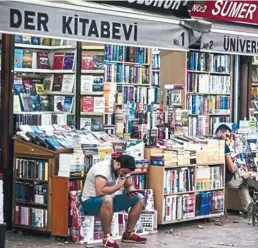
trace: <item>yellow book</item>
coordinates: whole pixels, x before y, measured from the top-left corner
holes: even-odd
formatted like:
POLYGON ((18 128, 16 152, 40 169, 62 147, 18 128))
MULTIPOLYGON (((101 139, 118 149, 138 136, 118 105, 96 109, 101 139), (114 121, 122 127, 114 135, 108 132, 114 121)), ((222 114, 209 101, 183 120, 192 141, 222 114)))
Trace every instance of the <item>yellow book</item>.
POLYGON ((44 178, 45 176, 45 181, 48 181, 49 176, 48 173, 48 162, 45 162, 45 174, 44 178))
POLYGON ((42 95, 44 92, 44 85, 42 84, 35 84, 36 91, 38 95, 42 95))

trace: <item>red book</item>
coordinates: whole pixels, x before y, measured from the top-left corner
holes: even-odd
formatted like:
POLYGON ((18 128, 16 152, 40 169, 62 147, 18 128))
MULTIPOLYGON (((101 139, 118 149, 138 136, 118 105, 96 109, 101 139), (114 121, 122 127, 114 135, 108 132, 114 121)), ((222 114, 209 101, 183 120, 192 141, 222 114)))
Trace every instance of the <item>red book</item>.
POLYGON ((54 58, 53 69, 56 70, 61 70, 63 69, 64 59, 65 56, 64 53, 56 53, 54 54, 54 58))
POLYGON ((86 96, 82 98, 82 111, 85 112, 93 112, 94 110, 94 98, 90 96, 86 96))
POLYGON ((94 68, 94 56, 91 54, 82 54, 82 70, 93 70, 94 68))

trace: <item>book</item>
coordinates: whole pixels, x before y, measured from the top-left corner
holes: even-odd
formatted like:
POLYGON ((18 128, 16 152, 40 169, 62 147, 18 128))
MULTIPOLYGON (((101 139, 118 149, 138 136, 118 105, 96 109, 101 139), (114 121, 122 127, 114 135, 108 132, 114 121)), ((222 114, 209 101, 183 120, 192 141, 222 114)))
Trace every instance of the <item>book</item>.
POLYGON ((75 54, 73 53, 65 53, 64 57, 64 61, 63 68, 65 70, 73 70, 74 68, 74 64, 75 54))
POLYGON ((24 51, 23 49, 23 57, 22 64, 22 68, 32 68, 32 58, 33 52, 30 50, 25 49, 24 51))

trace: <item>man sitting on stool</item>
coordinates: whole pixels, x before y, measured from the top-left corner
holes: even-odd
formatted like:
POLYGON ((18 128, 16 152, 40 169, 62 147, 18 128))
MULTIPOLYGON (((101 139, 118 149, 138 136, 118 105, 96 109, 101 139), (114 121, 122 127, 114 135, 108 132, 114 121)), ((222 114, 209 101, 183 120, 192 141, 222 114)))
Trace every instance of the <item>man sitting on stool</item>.
POLYGON ((146 243, 146 238, 141 237, 134 232, 135 226, 141 214, 144 204, 144 199, 141 194, 131 193, 132 189, 132 180, 130 176, 130 173, 135 170, 135 162, 134 158, 128 155, 122 155, 115 159, 100 162, 92 166, 87 175, 82 194, 82 205, 86 215, 99 215, 104 233, 103 246, 117 248, 120 246, 110 237, 111 229, 111 225, 113 214, 113 212, 118 212, 126 210, 126 211, 131 207, 128 218, 128 223, 125 232, 122 237, 122 242, 133 243, 146 243), (123 187, 128 193, 113 195, 123 187))
MULTIPOLYGON (((233 162, 230 154, 230 150, 227 144, 225 146, 225 159, 226 169, 225 182, 227 187, 234 189, 238 189, 239 194, 241 201, 242 207, 244 212, 247 213, 248 208, 249 204, 253 201, 249 193, 249 186, 254 187, 257 191, 258 189, 258 181, 251 179, 256 176, 253 172, 240 173, 237 167, 233 162)), ((215 134, 219 138, 226 141, 229 140, 231 134, 231 130, 227 125, 223 124, 221 124, 216 130, 215 134)))

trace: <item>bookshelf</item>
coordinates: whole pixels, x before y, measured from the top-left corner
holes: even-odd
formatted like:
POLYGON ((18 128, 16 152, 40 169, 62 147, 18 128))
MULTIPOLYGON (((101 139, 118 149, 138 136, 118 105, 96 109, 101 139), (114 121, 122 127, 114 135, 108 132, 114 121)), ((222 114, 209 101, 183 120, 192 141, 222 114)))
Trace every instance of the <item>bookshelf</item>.
POLYGON ((76 42, 57 39, 53 39, 43 38, 26 35, 15 35, 14 70, 15 74, 14 83, 14 122, 16 126, 23 124, 37 125, 64 124, 75 125, 76 79, 76 42))
MULTIPOLYGON (((158 213, 158 224, 163 225, 205 218, 224 216, 224 186, 225 171, 224 162, 220 161, 210 164, 207 162, 203 163, 199 162, 195 163, 174 164, 164 157, 159 157, 156 152, 155 156, 151 156, 151 162, 148 175, 149 177, 149 188, 153 190, 155 207, 158 213)), ((163 151, 168 154, 172 151, 166 150, 163 151)))
POLYGON ((213 53, 208 53, 191 50, 187 54, 187 64, 186 87, 186 106, 189 112, 189 135, 203 135, 208 136, 213 134, 217 124, 221 122, 230 122, 231 118, 232 108, 232 56, 230 55, 213 53))
POLYGON ((13 228, 20 230, 33 230, 51 233, 52 229, 52 194, 53 188, 52 181, 52 177, 58 169, 58 161, 60 153, 71 153, 72 149, 62 149, 57 152, 22 140, 17 137, 13 137, 14 142, 13 187, 13 228))

